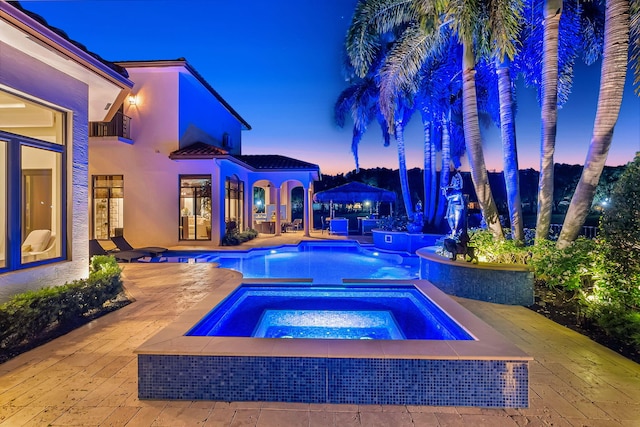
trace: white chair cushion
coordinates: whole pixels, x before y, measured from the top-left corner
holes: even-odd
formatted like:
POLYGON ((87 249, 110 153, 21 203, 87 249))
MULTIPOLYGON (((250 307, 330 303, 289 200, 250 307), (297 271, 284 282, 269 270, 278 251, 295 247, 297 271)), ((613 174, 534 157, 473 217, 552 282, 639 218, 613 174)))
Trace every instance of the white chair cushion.
POLYGON ((51 230, 33 230, 29 234, 25 240, 22 245, 22 252, 39 252, 44 250, 47 246, 50 240, 51 234, 51 230))

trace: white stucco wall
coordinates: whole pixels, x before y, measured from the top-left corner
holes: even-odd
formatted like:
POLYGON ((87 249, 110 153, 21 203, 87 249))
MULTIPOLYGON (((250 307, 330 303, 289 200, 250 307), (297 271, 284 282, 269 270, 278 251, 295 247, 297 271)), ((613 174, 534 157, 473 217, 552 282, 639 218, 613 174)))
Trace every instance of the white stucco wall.
POLYGON ((220 230, 224 230, 224 176, 220 177, 219 168, 215 160, 199 160, 177 161, 169 159, 170 153, 180 148, 180 141, 189 128, 195 126, 206 143, 208 137, 220 141, 224 132, 230 133, 238 146, 240 142, 240 125, 207 89, 181 66, 127 68, 130 78, 135 84, 132 92, 138 97, 136 106, 125 102, 124 114, 131 117, 131 137, 133 145, 116 141, 92 140, 89 144, 90 167, 88 175, 124 175, 124 235, 133 246, 218 245, 221 239, 220 230), (199 175, 212 175, 212 234, 210 242, 179 240, 179 175, 199 175))
POLYGON ((13 294, 46 286, 62 285, 66 282, 88 276, 88 184, 87 180, 88 160, 88 89, 87 85, 0 42, 0 84, 13 88, 38 100, 52 104, 68 111, 67 122, 71 145, 67 150, 67 167, 68 171, 67 184, 67 212, 68 260, 51 264, 0 274, 0 301, 4 301, 13 294))
MULTIPOLYGON (((89 171, 89 175, 124 175, 124 236, 133 246, 174 246, 186 243, 178 241, 179 235, 179 175, 184 174, 212 175, 212 185, 215 190, 216 178, 213 160, 195 160, 178 162, 170 160, 167 153, 156 152, 152 149, 137 149, 138 140, 134 145, 112 142, 90 143, 90 151, 91 165, 89 171)), ((211 214, 214 218, 219 214, 214 203, 211 214)), ((185 244, 200 244, 200 242, 189 242, 185 244)))
POLYGON ((131 138, 135 141, 136 151, 158 151, 167 155, 178 148, 176 144, 179 137, 177 110, 179 93, 178 88, 178 75, 179 67, 164 67, 159 69, 153 68, 134 68, 128 69, 129 77, 134 83, 132 92, 137 98, 137 105, 131 105, 125 100, 124 107, 124 114, 131 117, 131 138))
POLYGON ((197 136, 191 133, 194 127, 203 131, 214 139, 217 146, 222 146, 223 136, 227 132, 231 138, 232 146, 228 151, 232 154, 241 154, 241 124, 194 76, 187 72, 181 72, 179 80, 179 131, 181 148, 197 141, 197 136))
MULTIPOLYGON (((216 174, 213 160, 193 160, 180 162, 169 159, 169 154, 179 148, 178 115, 179 92, 178 88, 180 67, 143 68, 128 69, 130 79, 135 83, 132 93, 136 94, 138 102, 134 107, 125 102, 125 114, 131 117, 131 137, 134 143, 128 144, 116 141, 92 140, 89 144, 90 166, 88 175, 124 175, 124 236, 133 246, 174 246, 185 243, 179 240, 179 174, 195 174, 212 175, 214 189, 216 185, 216 174)), ((213 235, 211 240, 217 243, 220 237, 213 235)), ((212 215, 218 214, 214 205, 212 215)))

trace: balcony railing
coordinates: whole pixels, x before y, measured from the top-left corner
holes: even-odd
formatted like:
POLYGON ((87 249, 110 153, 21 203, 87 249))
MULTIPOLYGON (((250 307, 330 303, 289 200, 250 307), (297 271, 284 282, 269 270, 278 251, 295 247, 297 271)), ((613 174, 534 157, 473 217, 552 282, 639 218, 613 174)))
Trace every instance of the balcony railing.
POLYGON ((89 137, 102 137, 115 136, 130 139, 130 117, 125 115, 121 112, 117 112, 113 119, 109 122, 90 122, 89 131, 89 137))

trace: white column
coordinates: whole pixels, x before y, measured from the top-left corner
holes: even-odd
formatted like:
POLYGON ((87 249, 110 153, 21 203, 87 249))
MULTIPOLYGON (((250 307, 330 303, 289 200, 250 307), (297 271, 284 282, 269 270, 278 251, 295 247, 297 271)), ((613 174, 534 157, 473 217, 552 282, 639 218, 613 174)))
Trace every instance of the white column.
POLYGON ((275 230, 275 235, 277 236, 281 235, 281 215, 280 208, 281 200, 280 191, 280 187, 276 187, 275 190, 276 197, 275 198, 275 211, 276 215, 275 230))
POLYGON ((304 236, 310 237, 310 230, 313 220, 312 205, 309 203, 312 190, 311 187, 307 189, 303 187, 304 191, 303 192, 303 210, 305 218, 304 219, 304 236))

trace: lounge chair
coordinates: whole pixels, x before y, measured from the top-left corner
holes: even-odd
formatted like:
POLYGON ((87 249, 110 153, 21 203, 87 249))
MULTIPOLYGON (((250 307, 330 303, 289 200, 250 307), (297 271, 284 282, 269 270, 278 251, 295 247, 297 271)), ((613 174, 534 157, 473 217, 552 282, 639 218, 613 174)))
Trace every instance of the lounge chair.
POLYGON ((298 218, 297 218, 293 220, 293 222, 287 227, 290 231, 292 229, 297 231, 302 229, 303 223, 302 224, 302 219, 298 218))
POLYGON ((23 257, 30 256, 35 260, 41 255, 45 255, 52 250, 55 244, 56 235, 49 230, 32 230, 23 243, 21 249, 23 257))
POLYGON ((153 256, 157 256, 167 251, 167 249, 162 247, 151 247, 133 248, 126 240, 123 236, 115 236, 111 238, 111 239, 116 246, 120 251, 130 251, 145 252, 150 254, 153 256))
POLYGON ((105 250, 99 242, 95 239, 91 239, 89 242, 89 252, 90 258, 96 255, 110 255, 115 257, 117 261, 124 261, 128 262, 137 261, 138 259, 151 256, 151 254, 147 252, 133 251, 120 251, 110 252, 105 250))

